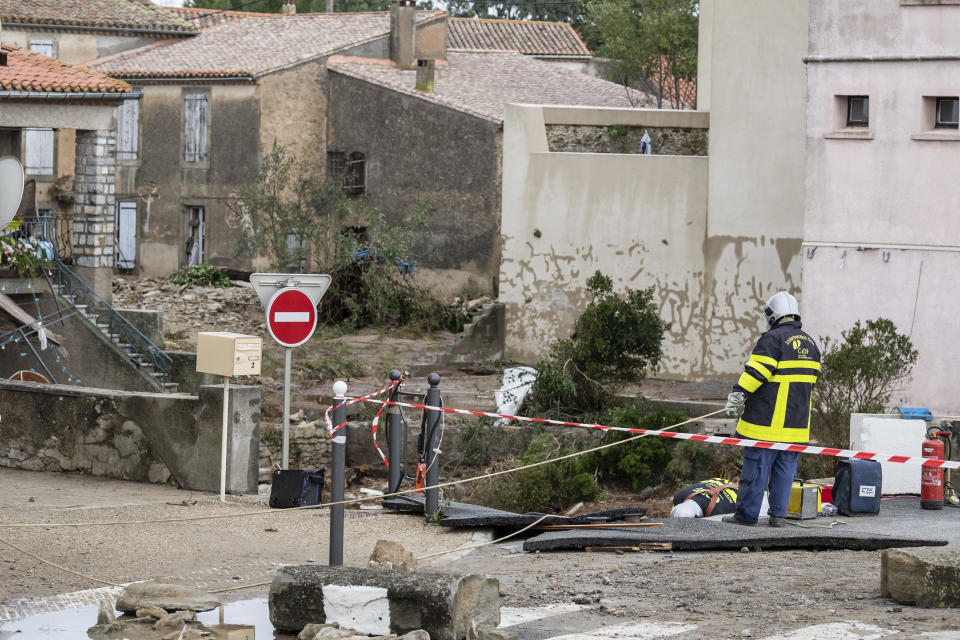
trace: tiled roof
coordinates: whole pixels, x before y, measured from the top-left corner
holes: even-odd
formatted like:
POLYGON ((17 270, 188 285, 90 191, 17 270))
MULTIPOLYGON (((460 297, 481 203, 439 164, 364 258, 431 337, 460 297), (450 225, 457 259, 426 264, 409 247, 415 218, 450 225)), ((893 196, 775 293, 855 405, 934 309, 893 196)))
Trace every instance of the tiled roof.
POLYGON ((620 107, 653 106, 654 97, 638 92, 631 92, 635 103, 631 105, 624 87, 577 71, 570 70, 514 52, 479 52, 449 51, 447 65, 438 66, 435 73, 434 91, 429 93, 415 90, 416 70, 401 70, 388 61, 333 56, 328 60, 328 68, 335 72, 363 80, 500 123, 503 118, 505 103, 520 103, 620 107))
MULTIPOLYGON (((234 75, 257 76, 336 52, 345 47, 388 35, 390 27, 389 12, 363 13, 321 13, 241 20, 203 31, 188 40, 170 40, 98 60, 91 67, 115 77, 133 78, 162 77, 220 77, 234 75)), ((446 14, 426 11, 417 13, 421 22, 446 14)))
POLYGON ((260 18, 280 18, 285 16, 280 13, 272 13, 208 9, 189 7, 164 7, 168 10, 172 11, 185 20, 190 22, 196 29, 206 29, 243 19, 260 18))
POLYGON ((535 55, 588 56, 592 55, 575 30, 568 23, 533 21, 501 20, 465 18, 450 18, 448 22, 448 47, 452 49, 498 51, 516 51, 521 53, 535 55))
POLYGON ((106 27, 110 28, 192 32, 196 30, 192 24, 170 11, 154 4, 148 0, 0 0, 0 20, 5 23, 18 23, 97 27, 106 27))
POLYGON ((70 65, 55 59, 13 45, 2 44, 2 51, 7 54, 7 66, 0 66, 0 90, 77 93, 121 93, 130 91, 130 86, 124 82, 110 78, 101 73, 92 73, 81 67, 70 65))

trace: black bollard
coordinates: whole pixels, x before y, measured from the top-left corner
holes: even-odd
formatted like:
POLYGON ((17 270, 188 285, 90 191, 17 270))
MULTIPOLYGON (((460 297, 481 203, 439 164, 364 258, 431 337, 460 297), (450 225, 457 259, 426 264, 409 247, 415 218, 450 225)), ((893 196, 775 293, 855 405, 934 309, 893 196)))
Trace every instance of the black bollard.
MULTIPOLYGON (((347 428, 345 424, 346 418, 345 398, 348 386, 342 381, 337 381, 333 386, 334 399, 333 424, 334 430, 340 425, 345 425, 333 434, 332 451, 331 503, 335 503, 344 501, 345 481, 345 457, 347 428)), ((344 515, 344 504, 336 504, 331 507, 330 520, 329 566, 343 566, 344 515)))
MULTIPOLYGON (((403 441, 404 435, 401 420, 400 406, 388 406, 387 415, 388 461, 389 465, 388 476, 388 494, 398 491, 402 482, 403 462, 402 458, 403 452, 403 441)), ((402 374, 399 370, 391 370, 390 375, 390 380, 396 383, 400 381, 402 374)), ((390 401, 397 401, 400 385, 396 384, 389 398, 390 401)))
MULTIPOLYGON (((427 487, 435 487, 439 482, 439 450, 441 411, 434 409, 427 410, 426 429, 426 437, 427 447, 424 458, 427 468, 425 482, 427 487)), ((425 514, 428 519, 435 520, 439 511, 439 488, 427 488, 425 492, 425 514)), ((440 376, 436 373, 431 373, 428 377, 429 388, 426 395, 426 405, 437 407, 441 406, 441 396, 438 387, 440 376)))

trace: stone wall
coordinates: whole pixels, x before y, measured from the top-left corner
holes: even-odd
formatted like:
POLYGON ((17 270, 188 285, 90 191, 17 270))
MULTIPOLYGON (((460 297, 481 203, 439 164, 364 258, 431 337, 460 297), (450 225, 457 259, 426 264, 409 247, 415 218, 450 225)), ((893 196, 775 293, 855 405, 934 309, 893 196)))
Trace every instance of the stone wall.
MULTIPOLYGON (((331 439, 322 420, 290 425, 289 437, 290 455, 290 469, 315 469, 330 463, 332 450, 331 439)), ((260 470, 269 470, 275 464, 282 464, 282 427, 278 426, 263 427, 259 453, 260 470)), ((265 479, 261 473, 261 481, 268 481, 269 473, 265 479)))
MULTIPOLYGON (((0 444, 0 466, 40 471, 83 472, 98 476, 155 483, 172 482, 183 488, 210 491, 220 491, 220 443, 222 428, 222 387, 202 387, 199 395, 124 392, 62 385, 48 385, 0 380, 0 407, 4 407, 0 444)), ((257 458, 259 439, 260 387, 231 386, 228 437, 227 490, 233 493, 252 493, 257 491, 257 458)))
POLYGON ((551 124, 546 126, 547 139, 550 152, 579 152, 633 154, 640 153, 641 141, 645 131, 650 135, 653 155, 708 156, 708 130, 703 128, 579 125, 551 124))

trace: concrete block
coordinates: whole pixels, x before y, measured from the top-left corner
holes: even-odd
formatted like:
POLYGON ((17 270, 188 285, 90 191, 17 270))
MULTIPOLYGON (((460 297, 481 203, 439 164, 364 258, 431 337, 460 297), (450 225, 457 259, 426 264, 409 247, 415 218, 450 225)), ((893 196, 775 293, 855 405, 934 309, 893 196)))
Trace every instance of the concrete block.
POLYGON ((883 552, 881 560, 881 595, 895 600, 903 604, 914 604, 919 607, 928 608, 960 608, 960 548, 956 544, 943 547, 920 547, 908 549, 888 549, 883 552))
POLYGON ((499 623, 499 582, 495 579, 477 575, 439 574, 343 567, 307 566, 282 567, 274 574, 269 597, 270 620, 277 630, 298 632, 308 624, 334 622, 372 634, 394 633, 399 635, 422 628, 435 640, 464 640, 470 628, 483 626, 496 627, 499 623), (346 609, 344 598, 353 596, 355 600, 346 609), (345 620, 333 617, 345 615, 347 610, 351 619, 345 620), (368 609, 363 603, 371 603, 368 609))

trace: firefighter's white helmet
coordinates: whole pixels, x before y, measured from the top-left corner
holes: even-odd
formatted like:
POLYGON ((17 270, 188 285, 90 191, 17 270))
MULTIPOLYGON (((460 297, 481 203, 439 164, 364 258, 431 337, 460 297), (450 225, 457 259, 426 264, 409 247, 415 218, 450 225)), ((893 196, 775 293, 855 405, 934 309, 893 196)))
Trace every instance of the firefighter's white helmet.
POLYGON ((798 301, 794 296, 785 291, 780 291, 773 295, 766 303, 764 310, 764 315, 769 327, 772 328, 779 320, 785 316, 795 316, 799 321, 800 317, 798 301))

